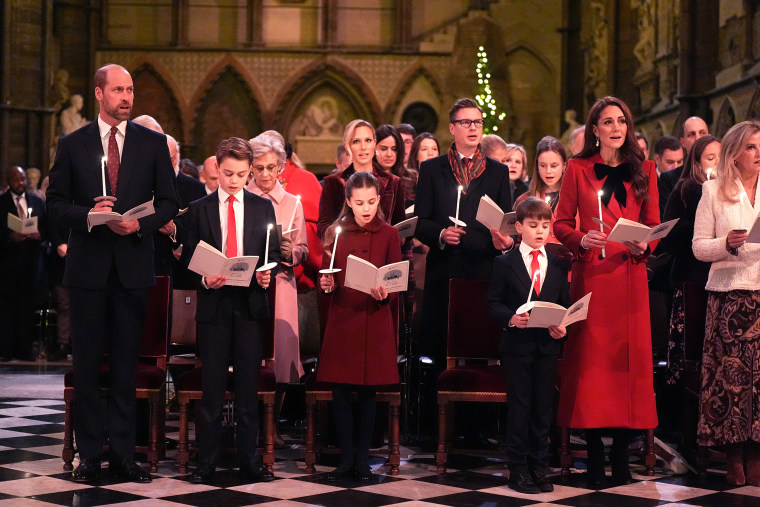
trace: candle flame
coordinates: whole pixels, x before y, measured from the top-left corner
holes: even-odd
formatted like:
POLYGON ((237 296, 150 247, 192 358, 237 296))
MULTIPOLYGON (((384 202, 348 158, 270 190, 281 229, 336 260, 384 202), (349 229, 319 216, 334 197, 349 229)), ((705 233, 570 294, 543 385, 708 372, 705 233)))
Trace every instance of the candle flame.
POLYGON ((335 230, 336 234, 336 235, 340 234, 342 230, 341 226, 337 226, 335 230))
POLYGON ((267 229, 269 230, 273 229, 273 224, 269 223, 271 224, 268 224, 267 229))
POLYGON ((297 195, 296 197, 298 201, 299 200, 301 199, 301 195, 297 195))
POLYGON ((463 191, 463 186, 461 185, 458 186, 458 191, 461 192, 463 191))
POLYGON ((706 175, 708 180, 711 179, 711 176, 713 172, 713 170, 712 168, 708 168, 706 171, 706 175))
POLYGON ((101 160, 102 163, 107 163, 107 157, 105 156, 103 156, 101 160))
POLYGON ((551 200, 552 199, 548 196, 546 196, 545 199, 546 203, 549 204, 551 200))
POLYGON ((597 193, 600 198, 603 194, 603 191, 601 190, 600 189, 597 193))

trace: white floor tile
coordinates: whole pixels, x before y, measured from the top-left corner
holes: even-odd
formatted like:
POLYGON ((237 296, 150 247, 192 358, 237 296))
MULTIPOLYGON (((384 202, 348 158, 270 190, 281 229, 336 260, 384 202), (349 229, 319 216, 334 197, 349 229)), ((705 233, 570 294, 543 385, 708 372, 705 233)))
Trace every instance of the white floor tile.
POLYGON ((14 498, 12 499, 8 499, 0 500, 0 507, 54 507, 58 505, 29 498, 14 498))
POLYGON ((52 477, 41 476, 37 477, 0 482, 0 493, 22 497, 36 495, 84 489, 90 488, 90 486, 52 477))
POLYGON ((0 428, 6 428, 11 429, 14 427, 19 427, 37 425, 50 424, 46 422, 33 419, 28 419, 20 417, 5 417, 0 419, 0 428))
POLYGON ((282 479, 269 482, 248 484, 229 488, 228 489, 242 492, 286 500, 291 499, 328 493, 342 490, 343 488, 322 484, 295 480, 293 479, 282 479))
POLYGON ((411 500, 421 500, 429 498, 465 492, 470 491, 466 489, 432 483, 420 481, 394 481, 385 483, 356 488, 355 489, 372 493, 410 499, 411 500))
POLYGON ((752 486, 744 486, 739 488, 731 489, 724 492, 728 493, 737 494, 755 497, 760 497, 760 487, 752 486))
POLYGON ((646 498, 674 502, 693 499, 702 496, 715 493, 715 491, 652 481, 643 481, 632 484, 606 489, 606 493, 626 495, 641 498, 646 498))
POLYGON ((168 478, 155 479, 149 483, 124 483, 102 486, 105 489, 109 489, 151 498, 159 498, 200 492, 219 488, 210 485, 200 484, 195 484, 185 481, 168 478))
POLYGON ((0 415, 16 417, 22 417, 44 415, 64 413, 59 410, 54 410, 42 407, 28 406, 18 406, 20 407, 8 408, 4 408, 0 409, 0 415))
MULTIPOLYGON (((63 473, 63 461, 59 456, 58 458, 54 458, 21 462, 13 463, 2 465, 2 467, 40 475, 53 475, 63 473)), ((78 466, 76 460, 74 463, 74 467, 78 466)), ((0 488, 4 483, 0 482, 0 488)))
POLYGON ((63 444, 54 444, 56 445, 43 446, 39 447, 25 448, 23 449, 25 450, 42 454, 47 454, 52 456, 56 456, 60 457, 62 454, 63 444))
POLYGON ((529 494, 520 493, 506 486, 500 486, 478 490, 479 492, 484 493, 526 499, 533 500, 537 502, 555 502, 555 501, 591 493, 593 490, 572 487, 554 484, 554 491, 549 493, 529 494))
MULTIPOLYGON (((5 403, 16 405, 27 406, 36 406, 40 407, 45 406, 63 405, 64 401, 61 399, 34 399, 30 400, 22 400, 6 401, 5 403)), ((60 411, 63 412, 63 410, 60 411)))

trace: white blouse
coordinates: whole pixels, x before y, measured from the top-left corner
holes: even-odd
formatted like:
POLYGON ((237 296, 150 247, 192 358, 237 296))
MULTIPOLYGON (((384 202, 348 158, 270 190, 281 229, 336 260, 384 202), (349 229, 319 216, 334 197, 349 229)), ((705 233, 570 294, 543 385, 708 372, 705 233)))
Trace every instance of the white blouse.
POLYGON ((726 239, 729 232, 734 229, 745 229, 750 230, 760 212, 760 184, 756 191, 754 208, 747 198, 737 202, 723 200, 717 180, 705 181, 702 187, 702 195, 696 213, 692 246, 695 257, 702 261, 712 263, 705 289, 712 291, 724 292, 732 290, 760 290, 760 243, 746 243, 739 248, 737 256, 731 255, 726 248, 726 239))

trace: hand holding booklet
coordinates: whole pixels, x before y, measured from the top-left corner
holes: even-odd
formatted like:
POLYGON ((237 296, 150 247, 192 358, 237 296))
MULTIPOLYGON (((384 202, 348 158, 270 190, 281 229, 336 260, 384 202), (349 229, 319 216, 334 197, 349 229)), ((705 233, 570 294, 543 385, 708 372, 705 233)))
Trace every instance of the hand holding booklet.
POLYGON ((592 293, 589 293, 568 308, 567 309, 558 304, 541 301, 531 301, 518 308, 516 312, 518 314, 530 312, 530 317, 527 326, 529 328, 547 328, 552 325, 561 326, 566 326, 586 319, 587 317, 589 304, 592 293))
POLYGON ((756 219, 753 225, 748 234, 748 239, 747 237, 746 243, 760 243, 760 214, 756 219))
POLYGON ((224 285, 239 286, 249 286, 251 282, 259 256, 240 256, 231 258, 227 258, 224 254, 204 241, 200 241, 197 246, 188 267, 190 270, 208 278, 216 276, 225 276, 227 279, 224 285))
POLYGON ((140 219, 155 213, 155 209, 152 200, 141 204, 122 214, 112 211, 90 211, 87 216, 88 228, 88 232, 95 226, 105 224, 111 221, 119 221, 121 222, 140 219))
POLYGON ((516 216, 515 212, 504 213, 501 209, 488 195, 484 195, 480 201, 476 216, 476 220, 485 226, 489 229, 497 229, 501 234, 508 235, 512 235, 517 234, 515 226, 516 220, 516 216))
POLYGON ((382 286, 384 287, 387 293, 398 292, 407 290, 409 270, 409 262, 405 260, 400 262, 389 264, 378 268, 369 262, 353 255, 349 255, 347 261, 344 286, 369 294, 371 289, 382 286))
POLYGON ((645 225, 624 218, 620 218, 608 236, 607 241, 622 243, 627 241, 648 243, 649 242, 660 239, 668 235, 679 219, 677 218, 651 228, 645 225))
POLYGON ((38 217, 36 216, 22 219, 8 212, 7 225, 10 230, 26 235, 34 234, 38 232, 38 217))

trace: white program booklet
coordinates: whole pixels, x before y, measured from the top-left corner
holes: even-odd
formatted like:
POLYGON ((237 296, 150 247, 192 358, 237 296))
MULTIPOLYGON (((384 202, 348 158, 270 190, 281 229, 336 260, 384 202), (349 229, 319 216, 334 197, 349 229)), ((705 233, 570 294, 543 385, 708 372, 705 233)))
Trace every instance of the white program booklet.
POLYGON ((612 242, 623 243, 626 241, 649 243, 648 242, 660 239, 667 236, 679 219, 677 218, 651 228, 640 223, 623 218, 620 218, 608 236, 607 240, 612 242))
POLYGON ((122 221, 136 220, 154 214, 155 212, 153 201, 148 201, 148 202, 141 204, 122 214, 112 211, 90 211, 87 218, 88 224, 88 230, 91 230, 95 226, 105 224, 110 221, 122 221))
POLYGON ((398 230, 399 236, 402 240, 406 238, 414 236, 418 219, 419 218, 415 216, 408 219, 402 221, 394 225, 398 230))
POLYGON ((347 261, 345 279, 345 286, 369 294, 371 288, 383 286, 388 293, 406 291, 408 286, 409 264, 407 260, 386 265, 378 268, 369 262, 353 255, 349 255, 347 261))
POLYGON ((224 276, 227 278, 225 285, 238 286, 249 286, 251 282, 258 260, 258 256, 240 256, 232 258, 228 258, 221 252, 204 241, 200 241, 197 246, 194 252, 188 267, 191 271, 195 272, 205 277, 224 276))
POLYGON ((589 293, 568 308, 567 309, 558 304, 540 301, 532 301, 521 306, 515 313, 520 314, 530 310, 530 317, 527 326, 529 328, 547 328, 552 325, 563 326, 569 325, 587 318, 589 304, 592 293, 589 293))
POLYGON ((489 229, 497 229, 502 234, 509 235, 513 235, 517 233, 515 228, 516 216, 515 212, 504 213, 501 209, 488 195, 484 195, 480 201, 476 216, 476 220, 485 226, 489 229))
POLYGON ((747 237, 746 243, 760 243, 760 214, 756 219, 753 225, 748 234, 748 239, 747 237))
POLYGON ((8 228, 13 231, 26 235, 33 234, 38 232, 38 217, 36 216, 22 219, 12 213, 8 213, 7 224, 8 228))

